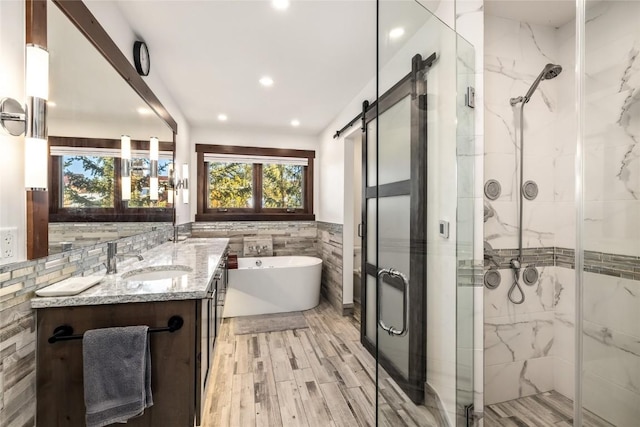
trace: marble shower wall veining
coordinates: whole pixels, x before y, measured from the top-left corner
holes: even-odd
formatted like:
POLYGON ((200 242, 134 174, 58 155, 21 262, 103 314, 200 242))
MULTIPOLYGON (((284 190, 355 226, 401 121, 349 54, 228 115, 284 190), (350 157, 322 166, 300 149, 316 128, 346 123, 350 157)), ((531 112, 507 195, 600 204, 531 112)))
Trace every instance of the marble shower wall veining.
MULTIPOLYGON (((564 86, 572 86, 571 66, 560 55, 567 42, 559 29, 485 15, 485 156, 484 179, 497 179, 502 187, 502 195, 495 201, 484 200, 489 217, 485 225, 484 237, 498 254, 502 281, 496 290, 485 289, 484 299, 485 379, 485 405, 554 389, 554 371, 556 307, 563 296, 558 285, 555 257, 558 192, 556 188, 557 162, 561 145, 576 141, 559 139, 559 128, 568 123, 564 118, 572 113, 560 101, 564 86), (508 268, 510 259, 516 257, 518 244, 518 213, 519 195, 517 189, 519 172, 520 140, 519 131, 520 111, 509 104, 509 98, 524 95, 546 63, 560 63, 566 71, 553 80, 543 81, 525 108, 524 180, 535 180, 539 187, 538 197, 532 201, 525 200, 523 226, 523 246, 525 250, 525 265, 534 263, 539 266, 540 278, 534 286, 522 285, 526 301, 519 306, 508 301, 508 294, 514 279, 512 270, 508 268)), ((573 192, 562 192, 564 198, 573 192)))
POLYGON ((598 3, 587 10, 585 49, 586 74, 585 171, 584 199, 585 213, 584 236, 585 250, 615 254, 605 268, 606 273, 617 267, 633 271, 633 275, 626 272, 618 277, 594 273, 597 269, 584 273, 584 373, 583 380, 584 407, 616 425, 637 425, 640 418, 640 283, 634 273, 640 273, 640 229, 639 225, 640 211, 640 104, 640 32, 637 25, 640 14, 640 2, 615 1, 598 3))
MULTIPOLYGON (((575 272, 574 267, 575 224, 574 169, 576 143, 574 79, 574 21, 555 29, 536 26, 495 17, 486 17, 485 76, 486 121, 485 178, 500 179, 504 193, 497 201, 485 203, 489 216, 484 235, 498 253, 503 282, 495 291, 485 290, 485 357, 486 399, 488 403, 511 399, 552 388, 570 398, 574 395, 575 272), (540 258, 541 280, 532 287, 525 287, 526 302, 519 307, 506 301, 511 271, 505 268, 517 245, 517 193, 515 189, 518 150, 515 124, 519 119, 507 104, 509 96, 521 95, 546 62, 560 63, 565 71, 553 81, 544 81, 525 110, 525 180, 535 179, 540 186, 540 196, 534 201, 525 201, 524 237, 525 255, 540 258)), ((640 347, 639 313, 640 301, 640 226, 640 180, 638 103, 640 86, 640 32, 637 28, 640 6, 638 2, 601 2, 588 9, 586 28, 585 212, 584 351, 583 403, 586 408, 616 425, 636 425, 640 415, 640 347)))

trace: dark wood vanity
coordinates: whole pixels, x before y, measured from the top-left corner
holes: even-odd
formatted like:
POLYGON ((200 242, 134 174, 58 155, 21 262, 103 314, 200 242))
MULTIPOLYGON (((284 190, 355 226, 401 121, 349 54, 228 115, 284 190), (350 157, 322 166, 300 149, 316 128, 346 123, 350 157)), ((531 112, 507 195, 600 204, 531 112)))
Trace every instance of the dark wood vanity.
MULTIPOLYGON (((76 301, 79 296, 48 298, 47 307, 37 307, 37 370, 37 426, 74 427, 85 425, 82 340, 79 336, 91 329, 139 325, 147 325, 151 328, 167 327, 170 317, 179 316, 184 320, 182 326, 174 332, 164 331, 149 334, 151 357, 151 385, 154 403, 142 416, 130 420, 126 425, 155 427, 160 426, 190 427, 201 423, 208 376, 213 359, 213 350, 224 306, 224 296, 226 289, 226 238, 224 245, 210 250, 212 258, 207 258, 199 245, 191 245, 192 254, 184 255, 190 245, 172 250, 183 262, 186 257, 193 259, 193 267, 209 261, 213 263, 214 269, 200 273, 195 272, 187 277, 201 292, 202 298, 182 299, 177 290, 175 300, 167 293, 157 298, 166 300, 90 305, 98 300, 76 301), (56 328, 65 325, 70 326, 78 339, 49 342, 56 328)), ((114 290, 126 286, 118 277, 111 282, 114 290)), ((97 298, 105 298, 106 291, 97 289, 104 284, 98 284, 94 290, 97 298)), ((168 288, 180 289, 184 283, 175 278, 168 288)), ((153 293, 147 294, 138 290, 135 297, 154 299, 153 293)))
POLYGON ((90 329, 118 326, 145 325, 152 327, 165 326, 170 316, 179 315, 184 319, 183 327, 176 332, 149 334, 150 341, 152 372, 152 388, 154 405, 146 410, 143 416, 129 421, 126 425, 137 426, 192 426, 196 410, 195 400, 196 374, 202 370, 199 358, 200 340, 196 339, 200 331, 201 301, 187 300, 96 306, 66 307, 39 309, 37 315, 37 426, 85 426, 85 414, 83 380, 82 340, 61 341, 51 344, 47 341, 55 328, 61 325, 71 325, 77 335, 90 329))

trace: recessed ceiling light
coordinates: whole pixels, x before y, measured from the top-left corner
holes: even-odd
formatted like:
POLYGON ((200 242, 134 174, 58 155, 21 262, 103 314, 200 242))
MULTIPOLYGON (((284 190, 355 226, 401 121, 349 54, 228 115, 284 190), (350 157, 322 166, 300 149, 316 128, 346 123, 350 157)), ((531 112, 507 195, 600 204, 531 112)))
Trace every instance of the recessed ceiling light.
POLYGON ((152 111, 150 109, 142 107, 141 107, 137 109, 137 112, 142 115, 148 115, 152 114, 152 111))
POLYGON ((291 125, 294 127, 296 127, 300 126, 300 121, 296 119, 294 119, 291 121, 291 125))
POLYGON ((219 114, 217 117, 219 121, 226 121, 228 120, 228 116, 225 114, 219 114))
POLYGON ((272 0, 271 4, 274 9, 279 10, 287 10, 290 4, 289 0, 272 0))
POLYGON ((273 79, 271 77, 267 76, 263 76, 259 81, 262 86, 268 87, 272 86, 274 83, 273 79))
POLYGON ((389 33, 389 37, 392 39, 397 39, 403 36, 405 32, 404 28, 400 27, 392 29, 389 33))
POLYGON ((58 105, 55 102, 51 101, 47 101, 47 106, 50 107, 55 107, 58 105))

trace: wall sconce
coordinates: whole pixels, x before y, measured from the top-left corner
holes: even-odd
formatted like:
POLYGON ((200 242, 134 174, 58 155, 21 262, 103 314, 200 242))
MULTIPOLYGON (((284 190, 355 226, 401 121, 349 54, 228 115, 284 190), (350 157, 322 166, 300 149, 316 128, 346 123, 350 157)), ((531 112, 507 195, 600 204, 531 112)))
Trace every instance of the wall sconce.
POLYGON ((0 124, 5 131, 14 136, 18 136, 25 132, 25 187, 29 189, 46 190, 48 185, 48 171, 47 120, 47 110, 49 66, 49 55, 46 49, 29 43, 26 49, 26 90, 27 104, 26 108, 14 99, 6 98, 0 102, 0 124))
POLYGON ((182 183, 183 190, 182 197, 184 205, 189 203, 189 169, 188 164, 183 164, 182 167, 182 176, 183 174, 182 183))
POLYGON ((158 178, 158 171, 159 149, 159 141, 157 137, 151 137, 150 140, 150 185, 149 183, 150 200, 154 201, 158 200, 159 187, 158 178))
POLYGON ((175 176, 174 167, 173 163, 169 163, 168 168, 168 183, 166 187, 167 195, 167 203, 173 205, 174 201, 175 176))
POLYGON ((183 189, 182 196, 183 203, 188 204, 189 202, 189 169, 188 164, 182 164, 182 178, 179 178, 176 170, 175 174, 175 178, 171 180, 176 191, 176 195, 178 190, 183 189))
POLYGON ((131 200, 131 142, 129 135, 121 135, 121 196, 122 200, 131 200))

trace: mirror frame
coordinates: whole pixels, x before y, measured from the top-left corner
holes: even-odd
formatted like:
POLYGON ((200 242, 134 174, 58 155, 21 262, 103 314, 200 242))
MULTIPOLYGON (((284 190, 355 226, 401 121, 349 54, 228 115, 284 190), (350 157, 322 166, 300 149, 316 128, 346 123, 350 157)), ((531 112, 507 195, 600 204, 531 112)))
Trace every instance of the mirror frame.
MULTIPOLYGON (((82 1, 78 0, 51 0, 114 68, 130 86, 168 126, 172 131, 173 135, 174 159, 175 155, 176 136, 178 129, 177 123, 143 79, 137 72, 132 64, 82 1)), ((48 256, 49 195, 47 191, 37 190, 27 190, 26 218, 27 236, 27 259, 30 260, 48 256)), ((33 44, 47 48, 47 0, 25 0, 26 21, 25 26, 25 41, 26 45, 33 44)), ((175 206, 173 207, 172 221, 175 225, 175 206)))

